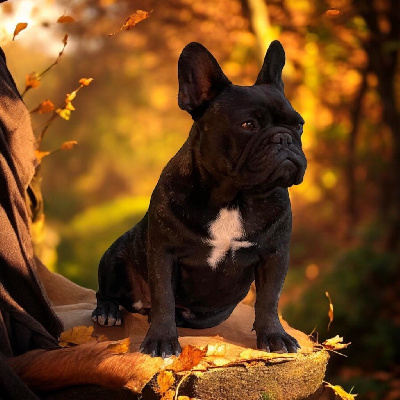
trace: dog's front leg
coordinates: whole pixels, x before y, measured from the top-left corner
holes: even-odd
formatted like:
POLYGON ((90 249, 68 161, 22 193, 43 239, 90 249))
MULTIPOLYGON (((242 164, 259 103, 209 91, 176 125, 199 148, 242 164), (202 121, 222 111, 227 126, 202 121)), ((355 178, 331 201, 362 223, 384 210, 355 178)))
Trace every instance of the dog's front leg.
POLYGON ((173 276, 173 261, 172 256, 163 250, 150 249, 148 256, 148 278, 151 295, 151 320, 150 327, 140 349, 144 353, 150 354, 152 356, 160 356, 164 358, 173 355, 180 355, 181 349, 178 339, 175 318, 175 300, 172 282, 173 276))
POLYGON ((286 333, 279 319, 277 310, 280 294, 288 268, 289 258, 288 245, 280 247, 274 254, 269 255, 268 259, 257 267, 255 271, 256 294, 255 315, 254 329, 256 330, 257 338, 257 348, 271 352, 297 352, 297 348, 300 347, 296 339, 286 333))

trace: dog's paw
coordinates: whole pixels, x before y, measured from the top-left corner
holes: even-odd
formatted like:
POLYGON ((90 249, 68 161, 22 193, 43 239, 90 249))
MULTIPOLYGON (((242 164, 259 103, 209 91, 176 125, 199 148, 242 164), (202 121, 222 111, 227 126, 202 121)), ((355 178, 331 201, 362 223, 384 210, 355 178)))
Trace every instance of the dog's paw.
POLYGON ((149 354, 153 357, 161 356, 159 357, 166 358, 172 356, 178 356, 181 352, 181 347, 178 340, 178 336, 168 337, 154 337, 148 334, 142 343, 139 350, 143 353, 149 354))
POLYGON ((92 316, 93 321, 101 325, 106 326, 116 326, 121 325, 122 321, 122 317, 119 308, 118 304, 108 301, 98 301, 97 308, 93 311, 92 316))
POLYGON ((297 340, 283 330, 276 332, 269 332, 265 331, 257 334, 257 348, 268 352, 285 353, 297 353, 300 346, 297 340))

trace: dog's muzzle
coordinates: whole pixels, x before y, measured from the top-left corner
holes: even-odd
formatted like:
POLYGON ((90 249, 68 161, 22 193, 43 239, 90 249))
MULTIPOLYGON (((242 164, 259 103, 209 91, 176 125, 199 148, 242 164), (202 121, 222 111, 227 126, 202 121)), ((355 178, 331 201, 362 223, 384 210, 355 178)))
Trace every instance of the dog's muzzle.
POLYGON ((307 163, 305 156, 302 150, 300 141, 294 139, 295 132, 286 127, 278 126, 274 126, 255 136, 249 140, 244 149, 235 168, 235 176, 239 184, 242 186, 248 187, 266 183, 272 186, 278 186, 287 187, 301 183, 304 175, 307 163))

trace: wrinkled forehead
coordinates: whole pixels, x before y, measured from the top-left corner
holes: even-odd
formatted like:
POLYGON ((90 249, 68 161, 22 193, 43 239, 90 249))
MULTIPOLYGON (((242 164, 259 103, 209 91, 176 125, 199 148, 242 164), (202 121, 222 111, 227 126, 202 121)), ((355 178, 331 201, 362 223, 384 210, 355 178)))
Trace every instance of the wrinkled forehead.
POLYGON ((303 121, 299 113, 295 111, 289 102, 281 91, 273 85, 238 86, 232 85, 218 95, 212 107, 214 112, 234 118, 237 116, 242 119, 244 115, 253 116, 261 116, 266 115, 273 116, 276 121, 284 121, 288 124, 296 124, 303 121))

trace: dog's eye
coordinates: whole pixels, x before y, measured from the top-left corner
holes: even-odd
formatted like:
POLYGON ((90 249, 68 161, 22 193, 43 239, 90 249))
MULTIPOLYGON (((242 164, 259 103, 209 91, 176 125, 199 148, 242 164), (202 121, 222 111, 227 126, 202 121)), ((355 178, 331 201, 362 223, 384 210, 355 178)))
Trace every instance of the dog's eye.
POLYGON ((303 132, 303 124, 301 123, 297 124, 295 127, 297 132, 301 135, 303 132))
POLYGON ((249 130, 250 131, 255 129, 255 125, 251 121, 247 121, 239 125, 242 128, 246 130, 249 130))

